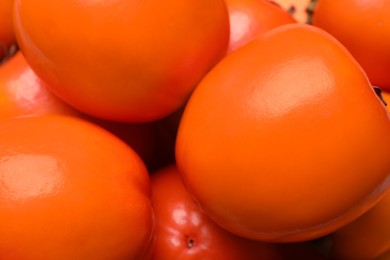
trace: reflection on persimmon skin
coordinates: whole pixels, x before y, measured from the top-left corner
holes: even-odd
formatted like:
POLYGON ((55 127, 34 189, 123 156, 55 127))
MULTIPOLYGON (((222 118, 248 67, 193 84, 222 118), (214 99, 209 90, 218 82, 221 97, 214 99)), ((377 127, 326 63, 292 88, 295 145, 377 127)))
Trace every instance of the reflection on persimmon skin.
POLYGON ((5 156, 0 159, 0 200, 3 198, 9 201, 9 200, 21 203, 30 199, 49 196, 62 190, 64 185, 64 179, 62 174, 64 166, 55 158, 47 155, 33 154, 20 154, 12 156, 5 156))
POLYGON ((154 248, 152 254, 152 260, 188 259, 222 259, 226 260, 241 259, 284 259, 280 250, 276 244, 264 243, 244 239, 226 231, 210 219, 199 206, 196 201, 185 187, 180 177, 178 169, 173 165, 152 174, 152 202, 154 209, 156 219, 155 240, 154 248))
POLYGON ((230 28, 230 35, 227 53, 228 54, 250 42, 250 41, 268 31, 281 25, 292 23, 296 23, 296 21, 289 13, 278 6, 267 1, 251 0, 226 0, 227 7, 229 12, 230 28))
POLYGON ((201 223, 201 216, 195 212, 189 212, 189 210, 184 208, 185 206, 181 204, 172 212, 172 216, 176 224, 181 225, 186 225, 190 223, 191 224, 194 226, 199 226, 201 223))
POLYGON ((31 109, 36 104, 38 99, 43 98, 43 99, 47 97, 47 93, 43 91, 39 85, 38 80, 36 76, 33 71, 28 69, 24 69, 22 73, 9 81, 6 85, 7 89, 11 96, 15 101, 17 103, 21 106, 27 109, 31 109))
MULTIPOLYGON (((231 31, 230 40, 230 45, 238 46, 240 43, 248 38, 248 34, 250 34, 251 26, 251 18, 247 13, 240 11, 235 11, 231 13, 230 14, 230 33, 231 31)), ((252 27, 253 29, 253 25, 252 23, 252 27)))
POLYGON ((179 203, 172 211, 171 217, 173 222, 176 226, 174 228, 167 225, 164 229, 171 234, 169 241, 171 246, 178 249, 183 248, 187 248, 192 250, 186 253, 196 254, 203 250, 208 250, 210 246, 210 241, 206 240, 209 235, 209 229, 207 226, 205 218, 198 210, 192 210, 191 207, 186 206, 184 203, 179 203), (183 236, 183 230, 189 232, 184 232, 187 234, 183 236))
POLYGON ((58 98, 49 91, 46 86, 30 67, 21 52, 17 52, 13 57, 0 67, 0 119, 12 118, 13 117, 32 116, 48 114, 63 114, 76 116, 80 113, 58 98))
MULTIPOLYGON (((280 66, 274 66, 273 72, 267 75, 267 81, 260 79, 253 80, 252 87, 249 88, 247 102, 243 104, 247 112, 248 116, 255 116, 258 118, 280 118, 290 113, 295 113, 309 105, 313 105, 313 103, 320 103, 328 97, 335 87, 335 80, 333 75, 324 62, 319 59, 314 59, 310 57, 299 56, 280 66), (308 79, 304 75, 314 68, 317 68, 317 76, 308 79), (289 82, 299 82, 299 88, 292 84, 289 82), (278 86, 285 86, 282 92, 278 86)), ((263 74, 261 77, 265 77, 263 74)))

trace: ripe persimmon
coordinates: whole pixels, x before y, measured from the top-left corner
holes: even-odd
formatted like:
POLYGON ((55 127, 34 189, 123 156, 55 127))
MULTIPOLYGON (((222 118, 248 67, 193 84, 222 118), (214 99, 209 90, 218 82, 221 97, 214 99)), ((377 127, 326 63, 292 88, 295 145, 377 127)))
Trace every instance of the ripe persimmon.
POLYGON ((390 250, 380 256, 374 259, 377 260, 389 260, 390 258, 390 250))
POLYGON ((351 223, 335 231, 332 235, 332 242, 331 253, 332 259, 375 259, 390 250, 390 193, 385 196, 385 197, 366 213, 351 223))
POLYGON ((47 259, 67 260, 72 259, 142 259, 146 255, 152 239, 154 226, 154 217, 150 200, 150 184, 147 170, 137 154, 118 138, 101 128, 86 121, 72 117, 55 115, 34 117, 16 118, 0 122, 0 255, 2 260, 47 259))
POLYGON ((53 114, 60 114, 73 116, 82 118, 102 127, 114 134, 131 146, 140 156, 146 164, 149 164, 154 156, 154 152, 156 144, 156 134, 155 127, 149 123, 132 124, 130 123, 121 123, 98 119, 84 114, 67 104, 49 91, 47 86, 35 73, 26 61, 22 53, 18 52, 0 67, 0 120, 16 117, 20 117, 39 116, 53 114))
POLYGON ((7 62, 0 67, 0 120, 13 117, 34 116, 49 114, 56 114, 79 115, 79 112, 61 100, 49 91, 48 90, 45 83, 37 76, 28 64, 21 52, 17 52, 14 56, 10 58, 7 62))
POLYGON ((152 259, 156 260, 187 259, 213 259, 236 260, 240 259, 251 260, 265 259, 267 260, 310 259, 323 259, 319 253, 310 248, 307 244, 301 243, 280 244, 259 242, 239 237, 225 230, 217 225, 203 213, 183 184, 176 166, 171 164, 153 173, 151 179, 152 197, 152 204, 154 209, 156 220, 155 242, 152 252, 152 259))
POLYGON ((51 90, 68 103, 86 113, 104 119, 127 122, 141 122, 157 120, 171 113, 184 104, 192 90, 201 79, 226 53, 229 35, 229 20, 225 0, 137 0, 99 1, 67 0, 48 1, 44 0, 15 0, 14 27, 19 46, 33 69, 49 86, 51 90))
POLYGON ((191 95, 180 122, 176 144, 176 159, 178 168, 187 187, 210 218, 223 227, 236 234, 256 240, 284 242, 309 240, 323 236, 356 219, 380 200, 389 186, 390 158, 390 123, 389 116, 383 104, 376 94, 362 68, 344 46, 328 33, 319 28, 304 24, 288 24, 271 30, 229 55, 210 71, 191 95))
POLYGON ((284 24, 294 23, 296 22, 292 16, 285 10, 267 0, 225 0, 228 8, 230 21, 230 38, 229 42, 228 53, 242 46, 247 43, 255 37, 268 30, 284 24))
POLYGON ((153 207, 155 212, 156 220, 155 242, 152 255, 154 260, 158 259, 162 260, 177 259, 180 255, 180 259, 247 259, 281 259, 281 254, 278 247, 273 244, 257 242, 239 237, 226 231, 217 225, 204 214, 192 198, 190 194, 185 188, 175 165, 170 165, 161 169, 153 174, 151 181, 153 207))
POLYGON ((315 6, 312 20, 314 25, 320 27, 333 35, 350 51, 366 72, 372 84, 390 91, 390 79, 389 75, 390 65, 390 15, 390 1, 386 0, 372 0, 368 1, 356 0, 317 0, 315 6))

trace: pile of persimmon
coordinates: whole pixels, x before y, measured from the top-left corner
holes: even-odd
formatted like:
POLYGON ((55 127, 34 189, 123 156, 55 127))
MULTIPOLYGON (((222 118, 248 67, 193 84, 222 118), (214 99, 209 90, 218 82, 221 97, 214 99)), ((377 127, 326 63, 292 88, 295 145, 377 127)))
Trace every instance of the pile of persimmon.
POLYGON ((237 260, 324 259, 388 259, 390 255, 390 116, 386 106, 390 99, 390 17, 390 0, 367 1, 357 0, 139 0, 93 1, 71 0, 3 0, 0 4, 0 260, 16 260, 217 259, 237 260))

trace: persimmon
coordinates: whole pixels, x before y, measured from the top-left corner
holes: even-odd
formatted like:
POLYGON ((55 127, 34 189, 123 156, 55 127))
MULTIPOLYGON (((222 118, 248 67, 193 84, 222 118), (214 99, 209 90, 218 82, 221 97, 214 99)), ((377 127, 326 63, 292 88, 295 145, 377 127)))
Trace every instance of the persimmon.
POLYGON ((390 259, 390 250, 387 251, 387 252, 376 258, 374 259, 377 260, 386 260, 390 259))
POLYGON ((207 215, 218 224, 233 233, 261 241, 288 242, 309 240, 329 234, 357 218, 378 202, 389 188, 390 156, 390 123, 389 116, 383 104, 376 94, 361 66, 340 42, 322 29, 304 24, 288 24, 271 30, 226 57, 208 73, 192 94, 182 116, 176 142, 176 159, 178 168, 187 187, 207 215))
POLYGON ((366 213, 353 222, 335 231, 332 235, 331 257, 335 259, 375 259, 390 250, 390 192, 385 197, 366 213))
POLYGON ((13 117, 34 116, 49 114, 56 114, 79 115, 78 111, 67 104, 53 94, 47 89, 47 85, 36 75, 26 61, 22 53, 18 52, 4 64, 0 68, 0 120, 13 117))
POLYGON ((239 237, 221 228, 205 215, 193 199, 183 184, 176 166, 174 165, 169 165, 153 173, 151 179, 152 197, 151 197, 155 213, 156 221, 155 242, 152 251, 152 259, 156 260, 187 259, 222 259, 226 260, 230 259, 234 260, 239 259, 251 260, 264 259, 268 260, 309 259, 324 259, 321 255, 306 244, 302 243, 279 244, 258 242, 239 237))
POLYGON ((170 165, 161 169, 153 174, 151 178, 152 198, 153 207, 155 212, 156 222, 155 244, 153 248, 153 259, 197 259, 263 259, 282 259, 282 254, 276 244, 262 243, 249 240, 242 238, 228 232, 217 225, 204 214, 192 198, 185 188, 180 177, 179 173, 174 165, 170 165))
POLYGON ((225 0, 170 0, 166 1, 154 0, 135 0, 99 1, 69 0, 48 1, 44 0, 15 0, 14 27, 19 46, 32 68, 50 87, 53 92, 68 103, 87 114, 105 119, 126 122, 141 122, 157 120, 166 116, 182 106, 193 89, 200 80, 225 54, 229 37, 229 20, 225 0))
MULTIPOLYGON (((384 259, 382 260, 390 259, 390 227, 389 223, 390 213, 390 194, 387 194, 382 200, 377 203, 374 207, 351 223, 335 231, 331 236, 332 240, 331 254, 333 258, 340 259, 384 259)), ((385 103, 389 105, 390 99, 390 92, 382 92, 381 95, 385 103)))
POLYGON ((314 25, 322 28, 330 33, 338 39, 349 50, 364 69, 368 76, 372 84, 390 91, 390 79, 389 75, 390 65, 390 50, 388 46, 390 45, 390 18, 389 14, 390 10, 390 1, 384 0, 373 0, 369 1, 355 0, 318 0, 315 5, 312 19, 314 25))
POLYGON ((268 30, 284 24, 294 23, 296 22, 292 16, 285 10, 274 4, 266 0, 225 0, 228 8, 230 21, 230 33, 228 53, 244 45, 255 37, 268 30))
POLYGON ((119 137, 134 149, 146 163, 150 162, 153 156, 156 140, 154 126, 147 124, 140 124, 118 123, 105 120, 101 120, 83 114, 60 99, 49 91, 47 86, 35 73, 26 61, 22 52, 18 52, 0 67, 0 120, 16 117, 39 116, 53 114, 60 114, 73 116, 82 118, 102 127, 119 137))
POLYGON ((60 114, 73 116, 85 119, 104 128, 119 137, 134 149, 140 156, 146 164, 150 164, 154 155, 157 137, 153 126, 149 123, 136 124, 112 122, 105 120, 100 120, 84 114, 67 104, 49 91, 47 86, 35 73, 26 61, 22 53, 18 52, 0 67, 0 120, 16 117, 24 117, 60 114))
POLYGON ((101 128, 86 121, 72 117, 59 115, 10 119, 0 123, 0 206, 0 254, 2 260, 15 259, 21 260, 34 259, 141 259, 145 256, 152 240, 154 225, 154 217, 150 199, 150 181, 145 166, 136 153, 118 138, 101 128))

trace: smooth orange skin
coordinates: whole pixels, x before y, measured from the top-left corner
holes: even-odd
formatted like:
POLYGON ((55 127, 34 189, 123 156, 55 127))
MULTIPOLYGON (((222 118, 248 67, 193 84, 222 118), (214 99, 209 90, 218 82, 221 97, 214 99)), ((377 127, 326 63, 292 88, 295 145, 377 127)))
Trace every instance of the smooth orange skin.
POLYGON ((245 237, 263 241, 287 242, 307 240, 323 236, 352 221, 378 202, 389 185, 388 179, 390 170, 390 123, 388 113, 373 90, 360 66, 340 43, 322 29, 303 24, 290 24, 272 30, 226 57, 207 75, 193 93, 186 107, 179 128, 176 146, 176 161, 185 183, 205 212, 218 224, 232 232, 245 237))
POLYGON ((156 232, 152 259, 156 260, 187 259, 221 259, 232 260, 241 259, 250 260, 265 259, 269 260, 284 259, 281 250, 279 250, 278 245, 258 242, 253 241, 238 237, 224 230, 209 219, 201 210, 185 188, 176 167, 172 165, 164 168, 156 172, 152 175, 152 202, 156 217, 156 232))
POLYGON ((13 57, 0 67, 0 120, 16 117, 22 117, 39 116, 53 114, 57 114, 68 115, 82 118, 102 127, 119 137, 134 149, 140 156, 147 165, 153 160, 156 143, 156 132, 153 125, 147 123, 143 124, 118 123, 105 120, 101 120, 83 114, 60 99, 49 91, 47 86, 34 72, 28 64, 21 52, 17 52, 13 57))
POLYGON ((390 43, 390 18, 389 14, 390 10, 390 2, 386 0, 372 0, 368 1, 354 0, 318 0, 314 10, 313 20, 313 24, 324 29, 333 35, 344 45, 345 45, 365 70, 372 84, 380 87, 384 89, 390 90, 390 79, 389 75, 390 65, 390 51, 389 47, 390 43))
POLYGON ((16 44, 16 40, 13 27, 12 16, 13 6, 14 0, 1 0, 0 5, 0 61, 7 56, 10 47, 14 44, 16 44))
POLYGON ((140 156, 146 164, 150 164, 154 156, 157 137, 154 128, 150 123, 140 124, 120 123, 97 119, 83 114, 60 99, 49 91, 47 86, 34 72, 28 64, 21 52, 17 52, 16 54, 0 67, 0 120, 16 117, 40 116, 44 115, 55 114, 69 115, 82 118, 102 127, 119 137, 134 149, 140 156))
POLYGON ((384 198, 371 209, 352 223, 343 227, 335 232, 332 236, 331 256, 335 259, 375 259, 390 250, 390 194, 387 194, 384 198))
POLYGON ((111 120, 127 122, 139 122, 152 121, 166 116, 180 107, 184 103, 195 86, 208 71, 212 67, 225 55, 229 36, 229 21, 226 6, 223 0, 170 0, 166 1, 152 0, 111 0, 95 1, 73 0, 48 1, 44 0, 16 0, 14 20, 15 32, 21 49, 34 70, 49 85, 53 92, 83 112, 98 117, 111 120))
POLYGON ((311 1, 312 0, 271 0, 274 2, 278 4, 284 8, 285 10, 289 10, 290 8, 294 8, 295 12, 294 10, 293 16, 298 22, 303 23, 307 23, 308 21, 308 14, 306 10, 309 5, 311 1))
MULTIPOLYGON (((390 259, 390 225, 389 221, 390 217, 390 194, 387 194, 386 196, 367 212, 351 223, 341 228, 332 234, 332 241, 331 254, 333 258, 340 259, 367 259, 386 260, 390 259)), ((390 92, 382 92, 382 97, 387 104, 390 104, 390 92)))
POLYGON ((65 259, 142 259, 151 241, 154 224, 154 218, 150 198, 150 182, 146 168, 135 152, 117 138, 101 128, 87 122, 72 117, 58 116, 43 116, 7 120, 0 123, 0 206, 0 255, 2 260, 65 259))
POLYGON ((36 75, 26 61, 22 53, 18 52, 13 57, 0 67, 0 120, 15 117, 44 115, 49 114, 57 114, 78 115, 79 112, 59 99, 54 95, 48 91, 46 86, 36 75))
POLYGON ((244 45, 257 36, 275 27, 282 25, 296 22, 290 14, 283 9, 272 3, 266 0, 225 0, 228 8, 230 21, 230 34, 228 52, 229 53, 244 45))

